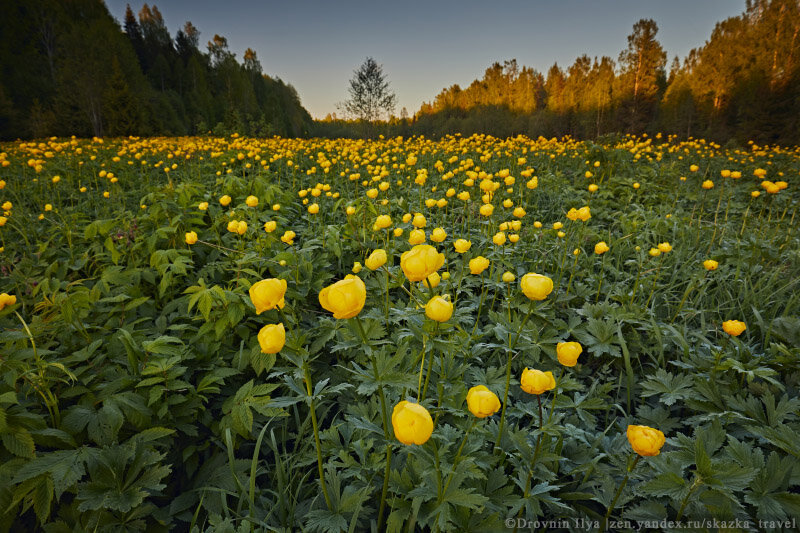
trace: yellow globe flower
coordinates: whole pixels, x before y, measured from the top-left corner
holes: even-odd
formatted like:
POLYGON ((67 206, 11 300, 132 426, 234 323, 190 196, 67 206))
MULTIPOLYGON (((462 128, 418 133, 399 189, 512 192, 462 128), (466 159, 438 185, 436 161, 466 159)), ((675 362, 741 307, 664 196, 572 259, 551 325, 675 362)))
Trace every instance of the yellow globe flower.
POLYGON ((259 201, 258 197, 254 196, 255 195, 251 195, 246 198, 245 202, 248 207, 254 207, 258 206, 259 201))
POLYGON ((448 235, 443 228, 439 227, 440 228, 435 228, 432 232, 430 236, 431 241, 439 243, 444 241, 448 235))
POLYGON ((192 231, 185 233, 185 241, 188 245, 192 245, 196 243, 198 239, 198 236, 196 232, 192 231))
POLYGON ((236 231, 239 235, 243 235, 247 230, 248 227, 247 222, 242 220, 237 223, 236 231))
POLYGON ((470 249, 471 245, 471 241, 463 239, 457 239, 454 243, 454 248, 457 253, 462 254, 466 252, 470 249))
POLYGON ((466 398, 468 408, 472 414, 478 418, 485 418, 490 416, 497 412, 501 406, 500 401, 496 394, 491 391, 484 385, 479 385, 469 389, 466 398))
POLYGON ((294 238, 296 237, 296 233, 295 232, 291 230, 287 230, 281 237, 281 241, 288 245, 293 245, 294 243, 294 238))
POLYGON ((230 196, 228 195, 223 195, 223 196, 219 198, 219 202, 223 207, 227 207, 231 202, 232 200, 230 196))
MULTIPOLYGON (((418 229, 425 228, 427 224, 427 223, 426 219, 424 215, 418 213, 418 214, 414 215, 412 223, 413 226, 418 229)), ((404 218, 404 223, 405 221, 405 216, 404 218)))
POLYGON ((269 278, 260 281, 252 285, 249 290, 249 296, 256 310, 256 314, 260 314, 265 311, 275 309, 282 309, 285 304, 285 293, 287 289, 287 283, 285 279, 269 278))
POLYGON ((478 256, 470 260, 468 265, 470 269, 471 274, 476 275, 480 275, 488 268, 490 264, 489 260, 482 256, 478 256))
POLYGON ((7 306, 11 306, 16 304, 17 300, 16 295, 10 295, 6 293, 0 293, 0 310, 4 309, 7 306))
POLYGON ((354 262, 354 267, 353 265, 352 271, 354 274, 358 274, 362 269, 362 264, 359 262, 354 262))
POLYGON ((523 292, 529 299, 539 301, 546 299, 553 289, 553 283, 552 279, 546 276, 535 273, 527 273, 522 278, 520 284, 523 292))
POLYGON ((494 206, 491 204, 483 204, 480 208, 480 214, 483 216, 488 217, 492 215, 494 210, 494 206))
POLYGON ((652 257, 656 257, 660 256, 662 252, 657 248, 651 248, 648 253, 652 257))
POLYGON ((319 213, 319 209, 320 209, 319 205, 316 203, 312 203, 314 204, 309 205, 307 209, 308 213, 312 214, 316 214, 319 213))
POLYGON ((400 262, 402 270, 408 279, 412 282, 422 281, 442 267, 445 259, 444 254, 438 252, 433 246, 421 244, 402 254, 400 262))
POLYGON ((664 243, 659 243, 657 247, 663 253, 667 253, 672 251, 672 247, 669 242, 662 242, 664 243))
POLYGON ((382 266, 387 262, 387 252, 383 249, 375 249, 365 261, 365 265, 372 271, 376 270, 382 266))
POLYGON ((269 354, 276 354, 285 346, 285 329, 282 323, 278 324, 268 324, 261 328, 257 337, 262 353, 269 354))
POLYGON ((392 415, 392 424, 395 436, 400 442, 406 445, 421 445, 428 441, 433 431, 433 421, 428 411, 424 407, 417 403, 408 402, 404 400, 400 402, 394 407, 392 415))
POLYGON ((513 283, 517 277, 511 272, 508 272, 508 271, 503 273, 502 277, 502 281, 506 283, 513 283))
POLYGON ((364 282, 357 276, 350 274, 342 280, 322 289, 319 294, 319 302, 323 308, 333 313, 334 318, 339 319, 345 319, 355 317, 362 310, 366 300, 366 290, 364 282))
POLYGON ((627 428, 627 437, 631 446, 634 451, 641 456, 655 456, 659 455, 661 447, 665 444, 665 435, 659 430, 647 426, 629 425, 627 428))
POLYGON ((454 308, 453 303, 441 296, 435 296, 429 300, 425 307, 425 313, 428 318, 437 322, 446 322, 451 318, 454 308))
POLYGON ((723 322, 723 330, 730 335, 734 336, 738 336, 746 330, 746 325, 744 322, 737 320, 730 320, 723 322))
POLYGON ((271 233, 275 231, 277 227, 277 222, 275 221, 266 221, 264 225, 264 231, 268 233, 271 233))
POLYGON ((207 202, 202 202, 198 205, 198 209, 202 211, 206 211, 208 209, 209 203, 207 202))
POLYGON ((588 187, 588 191, 593 193, 597 191, 599 189, 598 185, 594 184, 590 184, 588 187))
POLYGON ((717 269, 719 265, 717 261, 710 259, 703 261, 703 265, 705 269, 709 271, 713 271, 717 269))
POLYGON ((442 279, 438 273, 439 272, 434 272, 427 277, 422 284, 423 284, 425 288, 436 288, 440 283, 442 279))
POLYGON ((604 241, 600 241, 602 242, 599 242, 595 245, 594 250, 595 254, 600 255, 604 254, 605 253, 610 250, 609 246, 604 241))
POLYGON ((499 232, 494 235, 492 240, 495 245, 501 246, 505 244, 506 240, 506 234, 503 232, 499 232))
POLYGON ((375 223, 373 225, 373 231, 377 231, 388 228, 392 225, 392 221, 390 215, 379 215, 376 219, 375 223))
POLYGON ((420 229, 414 229, 409 233, 409 237, 408 242, 412 245, 419 245, 425 242, 426 238, 424 230, 420 229))
POLYGON ((563 342, 557 344, 557 358, 561 364, 568 367, 572 367, 576 365, 579 356, 583 350, 579 342, 563 342))
POLYGON ((577 210, 577 214, 579 219, 584 222, 588 221, 591 217, 591 211, 589 207, 590 206, 584 206, 577 210))
POLYGON ((708 190, 712 189, 714 186, 714 184, 712 180, 704 180, 701 185, 703 189, 708 190))
POLYGON ((554 377, 551 371, 543 372, 536 369, 530 369, 526 367, 523 372, 520 380, 520 384, 523 391, 529 394, 534 394, 538 395, 555 388, 556 384, 554 377))

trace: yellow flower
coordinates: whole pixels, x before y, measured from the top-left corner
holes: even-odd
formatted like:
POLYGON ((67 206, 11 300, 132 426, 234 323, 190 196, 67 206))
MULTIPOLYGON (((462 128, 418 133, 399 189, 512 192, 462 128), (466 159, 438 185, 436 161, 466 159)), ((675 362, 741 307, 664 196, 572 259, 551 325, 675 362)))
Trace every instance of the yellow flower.
POLYGON ((10 295, 6 293, 0 293, 0 311, 7 306, 11 306, 16 304, 17 300, 16 295, 10 295))
POLYGON ((412 245, 417 245, 421 244, 425 242, 426 238, 424 230, 420 229, 415 229, 410 232, 408 242, 412 245))
POLYGON ((325 309, 333 313, 334 318, 339 319, 345 319, 355 317, 362 310, 366 300, 366 290, 364 282, 357 276, 350 274, 342 280, 322 289, 318 295, 321 306, 325 309))
POLYGON ((409 213, 407 213, 403 215, 402 220, 403 223, 407 223, 411 221, 412 219, 412 215, 409 213))
POLYGON ((538 395, 550 390, 554 389, 556 385, 555 380, 551 371, 543 372, 536 369, 529 369, 526 367, 523 372, 521 377, 520 384, 523 391, 530 394, 534 394, 538 395))
POLYGON ((730 320, 723 322, 723 330, 730 335, 734 336, 738 336, 746 330, 746 325, 744 322, 736 320, 730 320))
POLYGON ((591 217, 591 212, 589 206, 584 206, 577 210, 577 214, 579 219, 584 222, 588 221, 591 217))
POLYGON ((392 221, 390 215, 379 215, 373 225, 373 231, 377 231, 388 228, 392 225, 392 221))
POLYGON ((546 299, 553 289, 553 283, 552 279, 546 276, 535 273, 527 273, 522 278, 520 284, 523 292, 529 299, 538 301, 546 299))
POLYGON ((245 202, 248 207, 255 207, 259 204, 259 200, 256 196, 252 195, 251 195, 247 197, 245 202))
POLYGON ((278 212, 276 211, 280 211, 281 207, 279 203, 278 205, 277 203, 272 206, 272 210, 278 212))
POLYGON ((277 222, 275 221, 266 221, 264 225, 264 231, 268 233, 274 232, 277 227, 277 222))
POLYGON ((446 239, 447 235, 444 229, 439 227, 440 228, 435 228, 432 232, 430 236, 431 241, 439 243, 442 242, 446 239))
POLYGON ((524 208, 520 207, 516 207, 512 213, 514 217, 519 218, 523 218, 526 214, 526 212, 524 208))
POLYGON ((602 241, 600 242, 599 242, 595 245, 594 250, 595 254, 600 255, 604 254, 605 253, 610 250, 610 249, 606 242, 602 241))
POLYGON ((640 188, 640 184, 637 182, 636 181, 633 185, 634 190, 635 189, 639 189, 640 188))
POLYGON ((511 272, 507 272, 509 271, 503 273, 502 277, 502 281, 508 283, 513 283, 516 279, 515 275, 511 272))
POLYGON ((661 250, 660 250, 657 248, 651 248, 648 253, 652 257, 657 257, 661 255, 661 250))
POLYGON ((672 247, 669 242, 662 242, 664 243, 659 243, 657 247, 663 253, 667 253, 672 251, 672 247))
MULTIPOLYGON (((426 219, 424 215, 418 213, 418 214, 414 215, 413 219, 412 224, 415 228, 421 229, 426 227, 427 223, 426 219)), ((405 217, 403 218, 404 222, 406 222, 405 217)))
POLYGON ((712 180, 705 180, 702 184, 702 188, 708 190, 713 188, 714 186, 714 184, 712 180))
POLYGON ((400 402, 394 407, 392 415, 392 424, 395 436, 400 442, 406 445, 416 444, 421 445, 428 441, 433 431, 433 421, 429 413, 424 407, 417 403, 408 402, 404 400, 400 402))
POLYGON ((285 346, 285 329, 282 323, 277 324, 269 324, 262 327, 257 336, 262 353, 269 354, 274 354, 279 352, 285 346))
POLYGON ((713 271, 717 269, 719 265, 717 261, 710 259, 703 261, 703 265, 705 269, 709 271, 713 271))
POLYGON ((578 219, 578 213, 577 209, 573 208, 572 208, 567 212, 566 216, 568 219, 574 221, 578 219))
POLYGON ((52 211, 53 208, 51 204, 46 204, 45 207, 45 211, 52 211))
POLYGON ((198 239, 198 236, 196 232, 192 231, 185 233, 185 241, 188 245, 192 245, 196 243, 198 239))
POLYGON ((285 304, 285 293, 287 289, 287 283, 285 279, 269 278, 255 283, 249 288, 249 296, 256 310, 256 314, 260 314, 264 311, 275 309, 277 308, 282 309, 285 304))
POLYGON ((493 237, 493 243, 496 245, 501 246, 505 244, 506 240, 506 234, 502 232, 497 232, 493 237))
POLYGON ((540 221, 535 221, 534 224, 533 224, 536 229, 541 229, 543 225, 542 224, 540 221))
POLYGON ((466 252, 470 249, 471 245, 471 241, 463 239, 457 239, 454 243, 454 248, 457 253, 462 254, 466 252))
POLYGON ((690 167, 690 171, 693 172, 695 172, 699 170, 699 167, 697 165, 693 164, 690 167))
POLYGON ((8 218, 4 216, 0 216, 0 227, 4 226, 7 222, 8 218))
POLYGON ((445 322, 450 319, 453 313, 453 303, 441 296, 435 296, 429 300, 425 307, 425 313, 428 318, 437 322, 445 322))
POLYGON ((316 214, 318 213, 320 208, 318 204, 316 203, 312 203, 314 204, 309 205, 307 209, 307 211, 311 214, 316 214))
POLYGON ((598 185, 594 184, 590 184, 588 187, 588 191, 593 193, 597 191, 599 189, 598 185))
POLYGON ((103 192, 103 197, 107 199, 108 198, 110 198, 110 192, 106 191, 103 192))
POLYGON ((557 358, 561 364, 568 367, 572 367, 576 365, 579 356, 583 350, 579 342, 564 342, 557 344, 557 358))
POLYGON ((359 262, 354 262, 354 267, 353 265, 352 271, 354 274, 358 274, 362 269, 362 264, 359 262))
POLYGON ((647 426, 629 425, 627 428, 627 437, 631 446, 634 451, 641 456, 655 456, 659 455, 661 447, 665 444, 665 435, 659 430, 647 426))
POLYGON ((202 211, 206 211, 208 209, 209 203, 207 202, 202 202, 198 205, 198 209, 202 211))
POLYGON ((293 245, 296 234, 295 232, 291 230, 287 230, 283 235, 281 238, 281 241, 288 245, 293 245))
POLYGON ((365 265, 371 270, 376 270, 382 266, 387 262, 387 255, 385 249, 375 249, 365 261, 365 265))
POLYGON ((347 206, 346 209, 346 215, 349 216, 353 215, 356 211, 355 207, 351 206, 347 206))
POLYGON ((433 246, 427 245, 417 245, 410 250, 402 254, 400 262, 401 267, 409 281, 414 282, 425 280, 431 274, 437 271, 443 266, 445 258, 443 254, 438 252, 433 246))
POLYGON ((563 223, 559 221, 560 222, 555 222, 552 226, 553 229, 558 230, 562 229, 563 227, 563 223))
POLYGON ((238 228, 238 221, 234 220, 230 220, 227 225, 227 231, 228 231, 232 233, 236 233, 238 228))
POLYGON ((440 284, 441 278, 438 272, 434 272, 427 277, 423 283, 425 287, 435 288, 440 284))
POLYGON ((510 234, 508 237, 509 241, 513 243, 515 243, 519 241, 520 237, 520 235, 518 234, 510 234))
POLYGON ((488 268, 490 263, 489 260, 482 256, 478 256, 470 260, 468 265, 470 269, 471 274, 475 275, 479 275, 488 268))
POLYGON ((404 230, 403 229, 398 227, 393 230, 393 233, 394 237, 398 237, 402 236, 404 230))
POLYGON ((481 385, 470 388, 467 394, 466 399, 468 407, 471 413, 478 418, 485 418, 494 414, 500 409, 501 405, 500 401, 496 394, 491 391, 484 385, 481 385))
POLYGON ((248 224, 247 226, 247 222, 242 220, 237 223, 237 226, 236 231, 239 235, 243 235, 247 230, 248 224))
POLYGON ((481 215, 487 217, 492 215, 494 210, 494 208, 492 204, 485 204, 480 207, 480 211, 479 209, 481 215))
POLYGON ((224 196, 220 197, 219 202, 223 207, 227 207, 231 202, 231 197, 228 195, 222 195, 224 196))

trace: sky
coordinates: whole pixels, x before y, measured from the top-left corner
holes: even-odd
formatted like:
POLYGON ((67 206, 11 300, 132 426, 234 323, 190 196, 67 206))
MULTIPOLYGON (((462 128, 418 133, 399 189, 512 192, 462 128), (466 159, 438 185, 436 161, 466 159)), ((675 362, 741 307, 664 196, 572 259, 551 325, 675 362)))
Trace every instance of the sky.
MULTIPOLYGON (((347 99, 347 87, 355 69, 369 56, 381 64, 393 91, 397 94, 397 115, 404 106, 412 116, 424 101, 431 102, 443 88, 456 84, 466 87, 493 63, 514 59, 545 74, 554 61, 566 68, 585 52, 591 57, 607 55, 617 60, 635 23, 642 18, 653 18, 660 28, 657 37, 668 54, 668 66, 676 55, 682 60, 691 49, 704 45, 718 21, 743 13, 746 0, 457 0, 411 0, 388 2, 380 0, 209 1, 203 0, 163 0, 155 2, 173 36, 187 20, 200 30, 201 51, 215 33, 224 36, 240 62, 247 47, 254 48, 265 73, 294 85, 305 108, 317 119, 337 111, 337 104, 347 99)), ((105 0, 112 15, 122 22, 128 2, 137 14, 143 3, 126 0, 105 0)))

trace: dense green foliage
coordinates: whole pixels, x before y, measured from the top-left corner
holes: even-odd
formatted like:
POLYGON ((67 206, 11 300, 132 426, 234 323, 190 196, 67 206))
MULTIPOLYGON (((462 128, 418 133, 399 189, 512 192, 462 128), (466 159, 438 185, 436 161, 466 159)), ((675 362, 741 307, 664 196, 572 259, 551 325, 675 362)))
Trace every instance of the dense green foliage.
POLYGON ((710 143, 624 138, 604 144, 485 137, 364 141, 230 138, 77 140, 0 144, 0 271, 0 292, 17 296, 17 303, 0 307, 0 525, 2 531, 432 531, 504 531, 510 518, 582 520, 596 528, 605 514, 630 523, 626 531, 663 520, 780 520, 800 517, 800 246, 797 185, 800 152, 754 146, 747 150, 726 150, 710 143), (427 216, 426 236, 444 228, 442 282, 432 289, 408 282, 399 264, 411 226, 402 216, 416 211, 427 216), (347 274, 375 248, 387 249, 387 269, 360 271, 368 296, 358 319, 336 320, 318 304, 318 291, 347 274), (433 435, 421 446, 401 446, 384 418, 397 402, 419 400, 434 417, 433 435), (500 397, 510 383, 502 430, 499 414, 476 420, 464 404, 468 388, 483 384, 500 397), (635 461, 625 435, 629 423, 659 428, 668 438, 660 455, 635 461), (254 282, 273 277, 287 280, 286 308, 256 313, 247 291, 254 282), (544 301, 532 302, 500 275, 533 272, 551 276, 556 288, 544 301), (518 379, 525 366, 555 373, 557 387, 538 397, 522 392, 518 379), (287 343, 278 355, 262 354, 256 336, 262 325, 283 322, 287 343), (451 320, 434 324, 420 307, 432 292, 450 295, 456 306, 451 320), (554 355, 560 341, 579 341, 584 349, 575 367, 562 367, 554 355), (480 253, 492 263, 483 275, 471 275, 466 263, 480 253), (481 194, 495 184, 492 216, 480 216, 481 194), (723 332, 721 323, 741 319, 748 329, 736 338, 723 332), (591 207, 586 222, 564 218, 571 208, 591 207), (379 214, 391 215, 392 227, 376 232, 372 226, 379 214), (652 258, 647 250, 668 241, 672 250, 652 258), (463 256, 452 249, 458 237, 472 241, 463 256), (241 235, 226 229, 232 219, 248 222, 241 235), (492 235, 506 227, 509 241, 494 245, 492 235), (297 233, 292 246, 277 238, 288 229, 297 233), (602 257, 591 252, 600 240, 611 247, 602 257), (191 247, 183 238, 191 230, 200 237, 191 247), (704 270, 705 259, 718 260, 718 270, 704 270), (267 220, 278 223, 274 233, 261 228, 267 220), (753 176, 761 167, 770 183, 753 176))
POLYGON ((254 51, 247 49, 241 65, 228 49, 226 39, 216 34, 208 43, 208 53, 199 50, 199 31, 189 22, 172 38, 158 9, 144 4, 137 19, 129 8, 124 21, 124 32, 99 0, 14 0, 4 3, 0 30, 0 140, 74 134, 83 136, 221 133, 237 131, 243 134, 300 136, 305 133, 311 120, 293 87, 264 74, 254 51))

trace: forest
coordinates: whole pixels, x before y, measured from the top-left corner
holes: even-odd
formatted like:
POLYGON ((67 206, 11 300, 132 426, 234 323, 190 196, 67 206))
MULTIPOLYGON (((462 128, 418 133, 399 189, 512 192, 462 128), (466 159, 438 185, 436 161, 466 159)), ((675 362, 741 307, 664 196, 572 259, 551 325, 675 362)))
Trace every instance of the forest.
POLYGON ((100 0, 11 0, 0 23, 0 139, 40 138, 49 136, 192 135, 237 133, 256 136, 357 137, 463 134, 486 133, 500 138, 519 135, 589 139, 617 133, 675 135, 682 139, 703 138, 719 142, 800 143, 800 4, 795 0, 748 0, 744 13, 719 22, 704 45, 670 61, 658 38, 658 24, 650 18, 636 22, 619 57, 581 55, 570 66, 552 65, 545 74, 512 59, 494 63, 465 88, 455 84, 445 89, 411 115, 404 107, 399 116, 366 126, 363 121, 331 115, 314 122, 291 84, 265 74, 255 51, 247 48, 240 63, 222 35, 214 34, 203 46, 199 30, 189 21, 172 37, 158 8, 144 3, 136 16, 129 5, 123 21, 118 23, 100 0))
MULTIPOLYGON (((444 89, 409 118, 407 112, 376 129, 386 135, 422 134, 435 137, 449 133, 471 134, 486 133, 500 138, 523 134, 530 136, 592 138, 615 133, 673 134, 683 139, 694 137, 743 144, 749 140, 764 143, 800 144, 800 4, 795 0, 748 0, 745 13, 719 22, 703 46, 692 50, 682 61, 676 55, 667 69, 668 55, 658 40, 658 24, 649 18, 636 22, 618 58, 581 56, 565 68, 555 63, 545 74, 517 63, 515 59, 495 63, 485 70, 484 77, 463 88, 457 84, 444 89)), ((359 136, 363 130, 332 115, 314 125, 316 135, 359 136)))
POLYGON ((294 88, 281 80, 264 74, 255 50, 247 49, 240 64, 230 50, 225 37, 214 34, 205 47, 201 46, 200 31, 189 21, 172 37, 158 8, 144 3, 137 17, 129 5, 121 28, 100 0, 12 0, 5 3, 0 26, 0 139, 35 138, 58 136, 178 135, 237 132, 246 135, 269 136, 304 136, 312 120, 294 88))

